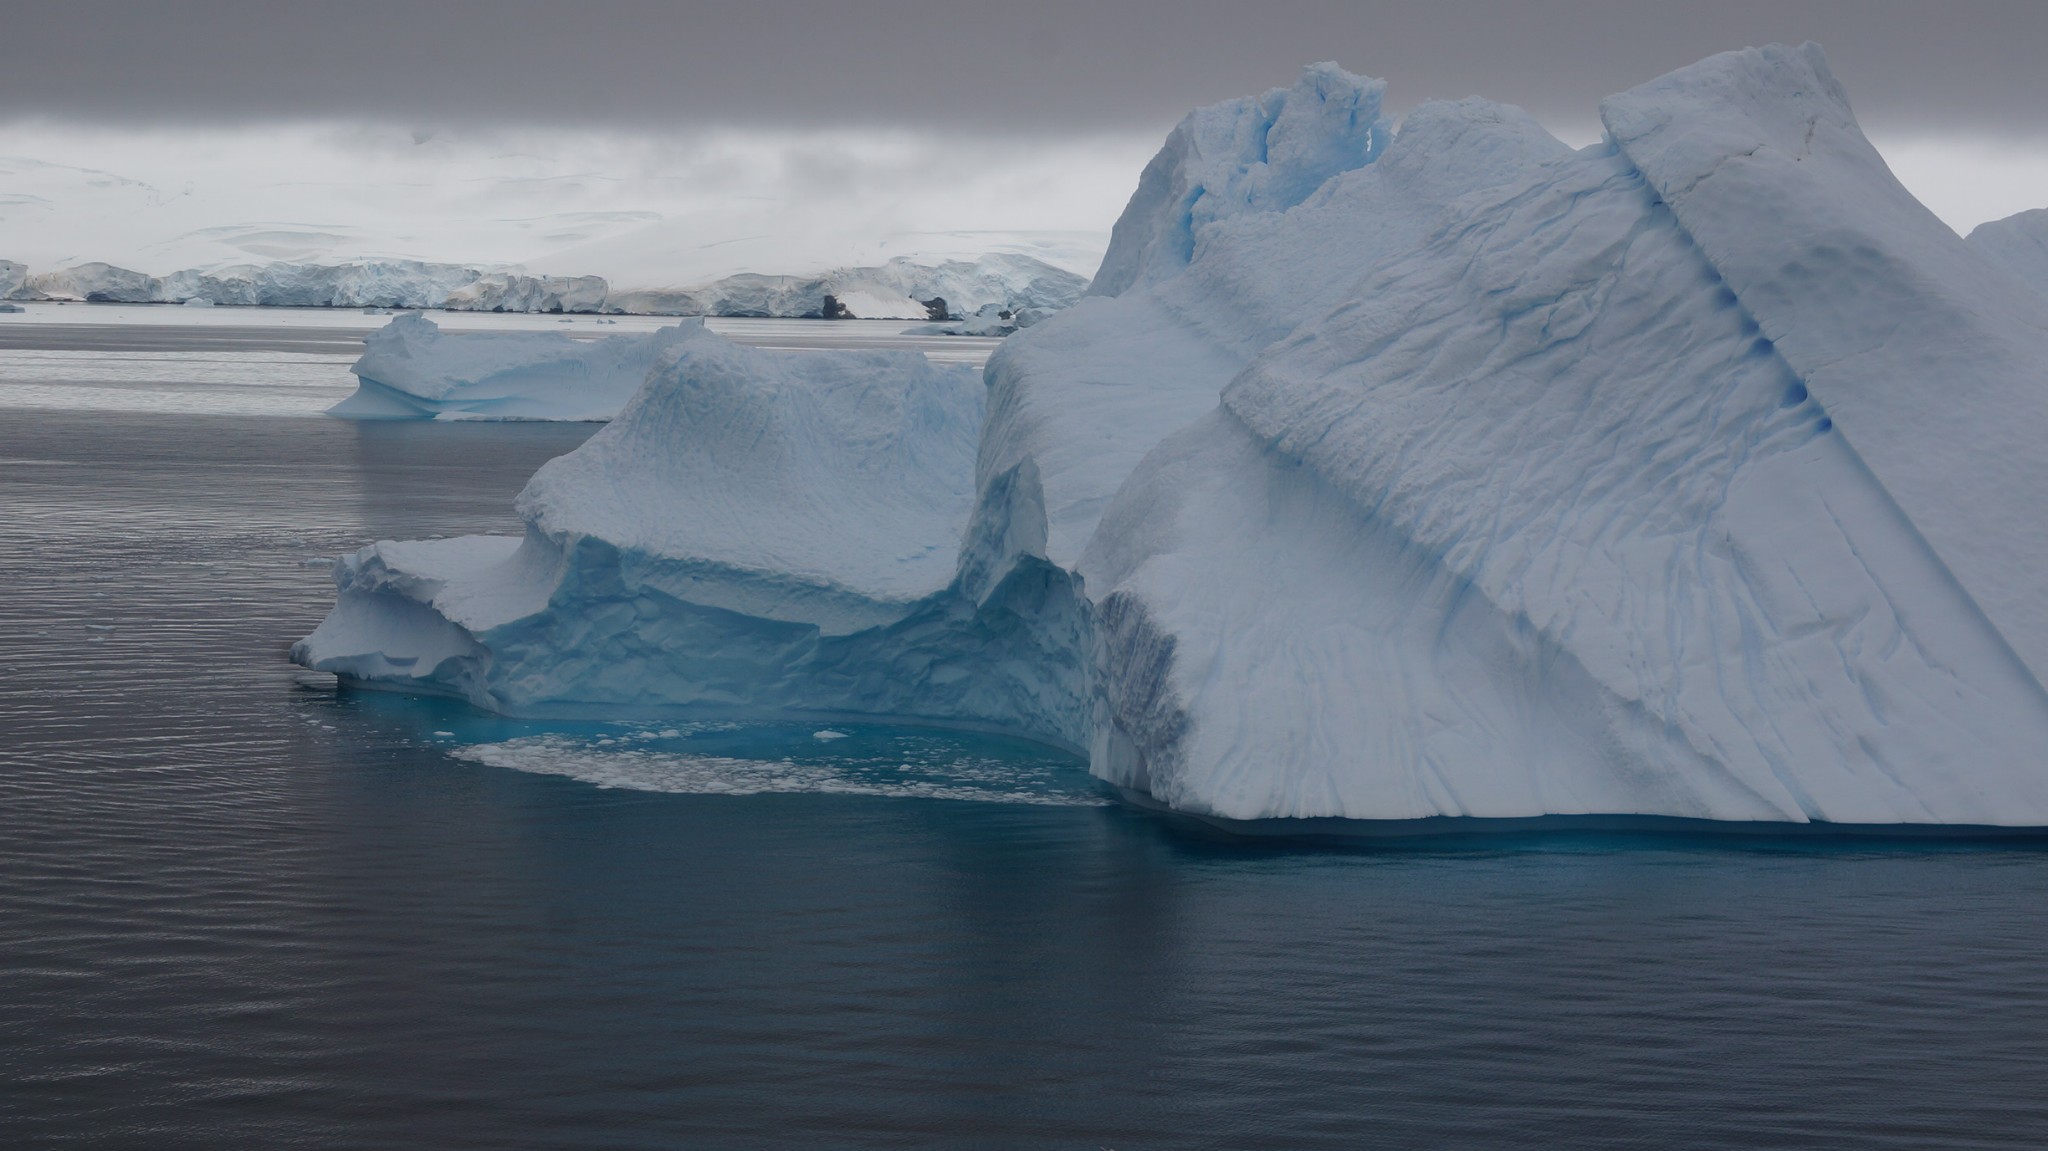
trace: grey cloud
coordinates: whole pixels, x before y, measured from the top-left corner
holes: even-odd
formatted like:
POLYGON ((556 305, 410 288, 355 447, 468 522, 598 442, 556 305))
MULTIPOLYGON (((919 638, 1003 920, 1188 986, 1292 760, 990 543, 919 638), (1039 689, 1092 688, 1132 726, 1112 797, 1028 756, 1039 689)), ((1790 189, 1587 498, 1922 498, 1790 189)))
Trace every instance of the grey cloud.
POLYGON ((1427 3, 1034 0, 979 7, 948 0, 797 4, 781 0, 726 4, 458 2, 430 3, 131 2, 0 0, 0 116, 40 115, 147 123, 361 117, 431 125, 524 122, 633 124, 888 125, 1026 134, 1155 129, 1201 103, 1288 82, 1300 63, 1326 58, 1390 80, 1397 109, 1429 97, 1480 94, 1521 104, 1554 124, 1592 124, 1598 98, 1715 51, 1774 40, 1820 40, 1870 127, 2040 136, 2048 103, 2048 5, 2036 0, 1733 0, 1683 4, 1580 0, 1443 0, 1427 3))

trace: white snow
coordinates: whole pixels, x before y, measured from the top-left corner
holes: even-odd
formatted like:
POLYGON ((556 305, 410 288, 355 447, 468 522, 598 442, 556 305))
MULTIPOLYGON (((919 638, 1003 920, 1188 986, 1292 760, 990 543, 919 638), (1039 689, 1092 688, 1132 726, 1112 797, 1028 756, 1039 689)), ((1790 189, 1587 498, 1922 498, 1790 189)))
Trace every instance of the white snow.
POLYGON ((583 341, 560 332, 443 332, 435 322, 417 313, 404 313, 365 339, 365 352, 349 370, 358 378, 358 391, 329 410, 332 415, 354 419, 533 419, 579 421, 607 420, 615 416, 638 389, 664 354, 702 331, 702 321, 690 321, 650 333, 618 335, 583 341))
POLYGON ((1517 110, 1479 100, 1421 105, 1393 136, 1379 115, 1380 84, 1319 64, 1291 89, 1195 112, 1145 171, 1087 300, 1009 339, 989 362, 987 398, 924 367, 748 353, 700 333, 606 431, 538 474, 520 501, 527 539, 378 544, 341 565, 337 610, 294 654, 314 667, 520 713, 569 707, 859 715, 989 726, 1088 750, 1095 774, 1179 810, 1230 818, 1629 815, 1835 823, 2048 824, 2048 588, 2044 588, 2048 330, 2034 294, 1911 199, 1870 147, 1815 47, 1721 54, 1604 102, 1608 142, 1572 152, 1517 110))

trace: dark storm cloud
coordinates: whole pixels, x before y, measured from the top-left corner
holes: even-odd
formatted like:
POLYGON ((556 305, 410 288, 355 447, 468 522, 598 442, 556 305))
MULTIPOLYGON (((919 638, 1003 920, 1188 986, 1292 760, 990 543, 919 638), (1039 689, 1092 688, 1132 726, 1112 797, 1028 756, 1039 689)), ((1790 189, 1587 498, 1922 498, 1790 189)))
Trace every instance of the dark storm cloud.
POLYGON ((1397 108, 1427 97, 1481 94, 1521 104, 1555 124, 1591 124, 1598 98, 1715 51, 1775 40, 1820 40, 1870 126, 2039 135, 2048 106, 2048 4, 2040 0, 1955 0, 1943 4, 1845 0, 1730 0, 1677 4, 1596 0, 1375 3, 1027 0, 982 7, 946 0, 917 3, 438 3, 0 2, 0 116, 36 114, 131 121, 229 121, 339 115, 450 123, 519 122, 874 124, 1029 133, 1155 128, 1200 103, 1288 82, 1300 63, 1327 58, 1390 80, 1397 108))

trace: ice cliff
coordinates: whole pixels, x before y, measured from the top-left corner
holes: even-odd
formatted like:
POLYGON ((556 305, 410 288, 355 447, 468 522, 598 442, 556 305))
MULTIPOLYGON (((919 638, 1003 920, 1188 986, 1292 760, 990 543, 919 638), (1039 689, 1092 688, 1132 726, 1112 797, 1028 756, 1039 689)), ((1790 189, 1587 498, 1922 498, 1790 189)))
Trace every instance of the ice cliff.
MULTIPOLYGON (((1719 55, 1604 102, 1605 143, 1572 152, 1517 110, 1479 100, 1424 104, 1390 132, 1376 83, 1317 65, 1293 87, 1193 113, 1145 170, 1087 300, 1011 338, 988 363, 986 391, 918 419, 913 396, 954 395, 938 382, 853 388, 876 407, 831 408, 860 374, 836 359, 765 358, 698 337, 596 440, 542 470, 521 500, 528 538, 377 545, 343 563, 337 608, 296 657, 368 684, 454 692, 497 711, 687 707, 846 713, 992 726, 1087 750, 1096 774, 1179 810, 1230 818, 1629 815, 1830 823, 2048 824, 2047 529, 2048 329, 2036 298, 1978 244, 1961 241, 1903 190, 1865 140, 1817 48, 1774 47, 1719 55)), ((905 382, 935 370, 905 361, 887 376, 905 382)))
POLYGON ((703 326, 700 320, 646 334, 625 334, 585 341, 557 332, 528 333, 508 332, 446 333, 419 313, 406 313, 365 338, 365 352, 349 370, 358 378, 358 391, 329 410, 332 415, 355 419, 476 419, 609 420, 628 402, 666 352, 688 341, 703 326))

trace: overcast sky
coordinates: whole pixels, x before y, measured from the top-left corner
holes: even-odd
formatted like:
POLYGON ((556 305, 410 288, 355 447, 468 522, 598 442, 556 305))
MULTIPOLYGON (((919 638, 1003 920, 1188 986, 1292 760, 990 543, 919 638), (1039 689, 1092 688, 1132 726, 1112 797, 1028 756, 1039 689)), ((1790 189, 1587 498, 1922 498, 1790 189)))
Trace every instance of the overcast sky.
POLYGON ((691 119, 788 125, 855 123, 1055 132, 1168 124, 1189 107, 1277 84, 1310 60, 1334 59, 1353 70, 1390 79, 1394 103, 1478 94, 1522 105, 1546 120, 1590 119, 1598 98, 1717 51, 1772 41, 1819 40, 1869 126, 2048 134, 2048 4, 2038 0, 1699 0, 1683 3, 1606 0, 1433 0, 1427 3, 1174 0, 1046 0, 680 3, 369 0, 306 2, 0 0, 0 112, 157 121, 287 118, 351 110, 369 116, 460 122, 623 120, 660 125, 691 119))
POLYGON ((1478 94, 1524 106, 1575 146, 1598 139, 1597 101, 1716 51, 1772 41, 1819 40, 1872 137, 1910 188, 1959 230, 2048 200, 2048 0, 1698 0, 1686 4, 1588 0, 1436 0, 1420 3, 1169 0, 1079 0, 654 3, 139 0, 0 0, 0 256, 40 265, 99 258, 155 271, 304 247, 308 260, 407 255, 634 277, 725 267, 717 260, 819 264, 920 249, 914 235, 946 231, 945 252, 973 247, 978 229, 1033 233, 1085 268, 1162 134, 1192 107, 1291 83, 1303 63, 1326 59, 1386 80, 1396 115, 1424 99, 1478 94), (235 238, 255 221, 298 233, 235 238))

